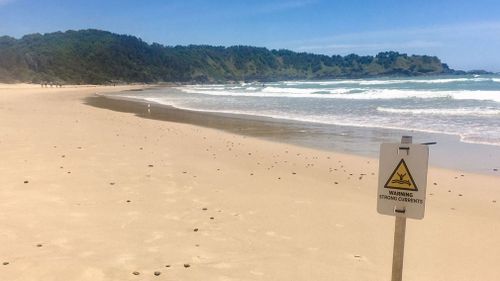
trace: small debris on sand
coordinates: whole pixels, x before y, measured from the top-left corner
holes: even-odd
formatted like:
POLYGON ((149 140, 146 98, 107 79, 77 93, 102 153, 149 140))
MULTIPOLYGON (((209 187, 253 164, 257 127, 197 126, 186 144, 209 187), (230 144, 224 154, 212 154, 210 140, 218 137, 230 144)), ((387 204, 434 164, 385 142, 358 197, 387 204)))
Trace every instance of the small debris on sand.
POLYGON ((42 247, 44 245, 40 244, 37 244, 36 247, 42 247))
POLYGON ((168 268, 172 266, 168 264, 164 266, 168 268))
POLYGON ((204 211, 209 210, 205 207, 201 209, 204 211))
POLYGON ((10 263, 8 262, 3 262, 2 265, 8 265, 10 263))
POLYGON ((154 165, 150 164, 149 163, 148 167, 154 167, 154 165))
POLYGON ((157 271, 156 272, 155 270, 154 275, 157 276, 161 275, 161 272, 157 271))
POLYGON ((25 184, 29 183, 29 181, 25 180, 24 183, 25 184))
POLYGON ((194 232, 198 232, 200 230, 198 228, 194 228, 193 230, 194 232))
POLYGON ((137 271, 132 272, 133 275, 137 275, 141 274, 137 271))
POLYGON ((190 264, 184 264, 184 265, 185 268, 189 268, 190 266, 190 264))

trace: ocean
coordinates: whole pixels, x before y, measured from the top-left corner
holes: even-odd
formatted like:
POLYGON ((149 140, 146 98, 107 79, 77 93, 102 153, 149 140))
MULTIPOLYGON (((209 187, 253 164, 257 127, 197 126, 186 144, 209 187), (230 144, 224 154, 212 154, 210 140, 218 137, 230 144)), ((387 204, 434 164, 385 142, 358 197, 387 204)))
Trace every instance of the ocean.
MULTIPOLYGON (((420 137, 421 141, 455 140, 461 144, 481 145, 487 151, 500 152, 500 75, 469 75, 465 76, 441 76, 406 78, 385 78, 311 81, 286 81, 266 83, 252 83, 201 85, 189 85, 174 87, 150 89, 145 91, 121 93, 122 97, 142 100, 187 110, 225 114, 232 114, 260 118, 267 118, 273 122, 282 121, 284 125, 294 121, 302 125, 297 127, 310 137, 305 138, 311 146, 328 147, 328 143, 332 142, 331 148, 352 152, 359 152, 374 155, 378 148, 378 142, 390 139, 399 134, 412 134, 420 137), (359 149, 352 147, 364 142, 371 144, 359 149)), ((454 145, 456 150, 466 149, 476 152, 477 146, 458 146, 452 141, 446 145, 454 145)), ((483 151, 489 157, 493 166, 500 160, 483 151)), ((473 155, 469 158, 478 157, 481 162, 481 155, 473 155)))

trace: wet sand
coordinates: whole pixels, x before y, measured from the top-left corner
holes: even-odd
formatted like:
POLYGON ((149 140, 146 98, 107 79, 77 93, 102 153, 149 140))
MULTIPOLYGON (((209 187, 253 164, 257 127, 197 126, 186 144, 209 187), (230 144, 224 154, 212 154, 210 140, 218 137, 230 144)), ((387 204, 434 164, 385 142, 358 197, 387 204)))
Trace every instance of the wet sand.
MULTIPOLYGON (((459 171, 485 174, 490 175, 500 175, 498 171, 500 167, 500 146, 468 143, 461 142, 458 136, 453 135, 377 128, 369 128, 346 126, 340 126, 255 116, 250 115, 218 113, 186 110, 156 103, 151 103, 141 99, 141 95, 147 96, 151 89, 147 89, 139 91, 136 98, 122 97, 131 95, 121 93, 93 96, 86 99, 86 103, 96 107, 132 113, 140 117, 189 124, 222 130, 228 132, 277 142, 286 143, 327 151, 346 153, 374 158, 378 158, 380 144, 386 142, 396 142, 404 135, 412 135, 415 143, 434 142, 437 144, 430 147, 430 164, 437 167, 452 169, 459 171)), ((169 88, 159 87, 151 91, 161 90, 167 92, 169 88)))
MULTIPOLYGON (((118 105, 108 111, 86 104, 95 93, 116 90, 111 87, 90 88, 43 89, 19 86, 18 88, 0 87, 0 231, 3 244, 0 254, 0 280, 388 280, 390 275, 394 218, 376 214, 377 159, 319 150, 263 140, 199 126, 138 117, 118 105)), ((500 177, 430 168, 426 216, 423 221, 408 220, 404 280, 497 280, 499 272, 496 266, 500 257, 500 194, 500 177)), ((204 122, 213 122, 203 114, 204 122)))

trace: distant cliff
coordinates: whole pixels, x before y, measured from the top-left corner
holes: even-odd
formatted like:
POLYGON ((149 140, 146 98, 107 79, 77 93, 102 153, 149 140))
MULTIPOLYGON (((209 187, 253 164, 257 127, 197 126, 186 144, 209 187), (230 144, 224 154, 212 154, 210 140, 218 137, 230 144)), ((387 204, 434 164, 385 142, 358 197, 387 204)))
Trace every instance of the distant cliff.
POLYGON ((430 75, 456 73, 434 56, 407 55, 394 52, 382 52, 375 56, 360 56, 353 54, 345 56, 330 56, 295 52, 287 50, 270 50, 263 48, 244 46, 221 47, 202 45, 176 46, 165 46, 155 43, 149 44, 136 37, 97 30, 72 31, 27 35, 19 39, 4 36, 0 38, 0 81, 9 82, 20 82, 91 83, 96 84, 120 82, 214 82, 239 81, 262 81, 304 79, 351 78, 394 75, 405 76, 430 75))

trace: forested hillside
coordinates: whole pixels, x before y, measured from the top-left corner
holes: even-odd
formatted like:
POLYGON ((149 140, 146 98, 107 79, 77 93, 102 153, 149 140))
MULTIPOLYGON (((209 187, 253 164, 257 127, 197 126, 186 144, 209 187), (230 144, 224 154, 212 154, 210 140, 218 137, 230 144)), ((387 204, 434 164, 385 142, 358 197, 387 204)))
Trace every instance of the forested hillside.
POLYGON ((454 73, 436 57, 400 54, 396 52, 384 52, 374 56, 360 56, 353 54, 345 56, 330 56, 245 46, 221 47, 202 45, 178 46, 165 46, 155 43, 149 44, 136 37, 97 30, 82 30, 27 35, 19 39, 5 36, 0 38, 0 82, 18 82, 91 83, 96 84, 122 82, 197 82, 260 81, 302 79, 352 78, 388 75, 410 76, 454 73))

